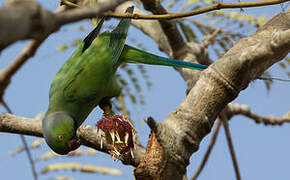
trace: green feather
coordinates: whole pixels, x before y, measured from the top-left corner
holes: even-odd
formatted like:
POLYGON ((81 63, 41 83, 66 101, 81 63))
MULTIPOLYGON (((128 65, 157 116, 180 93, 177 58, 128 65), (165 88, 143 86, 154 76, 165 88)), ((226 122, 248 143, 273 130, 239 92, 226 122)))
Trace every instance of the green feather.
MULTIPOLYGON (((113 57, 117 57, 118 58, 114 59, 113 64, 116 68, 118 63, 117 63, 122 52, 125 44, 125 42, 130 24, 131 20, 132 19, 128 19, 124 18, 126 19, 121 19, 121 20, 117 27, 112 31, 110 41, 110 47, 113 51, 112 53, 113 57)), ((127 7, 126 13, 133 13, 134 8, 133 6, 128 8, 127 7)))

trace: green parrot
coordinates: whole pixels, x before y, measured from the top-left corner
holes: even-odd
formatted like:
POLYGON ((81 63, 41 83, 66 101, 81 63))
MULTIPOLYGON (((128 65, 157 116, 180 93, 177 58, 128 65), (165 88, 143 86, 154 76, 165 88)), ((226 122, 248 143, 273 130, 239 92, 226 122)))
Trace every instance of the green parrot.
MULTIPOLYGON (((51 85, 49 95, 49 106, 45 116, 42 121, 42 127, 44 138, 51 149, 58 154, 64 155, 78 148, 81 144, 76 135, 77 129, 84 121, 92 110, 97 106, 104 107, 110 98, 120 96, 121 90, 116 81, 115 72, 122 63, 137 63, 170 66, 195 69, 200 70, 206 69, 208 66, 161 57, 148 53, 125 44, 125 41, 130 24, 131 19, 121 19, 117 27, 112 32, 106 31, 99 35, 104 19, 103 17, 98 25, 83 41, 73 54, 64 64, 56 75, 51 85)), ((130 7, 125 11, 132 14, 134 7, 130 7)))
MULTIPOLYGON (((115 72, 120 65, 127 62, 180 67, 184 67, 202 70, 208 66, 160 57, 129 46, 124 44, 130 24, 131 19, 121 19, 117 27, 112 32, 106 31, 99 35, 99 33, 105 18, 103 18, 98 25, 83 41, 73 54, 64 64, 56 75, 51 85, 49 95, 49 107, 42 121, 42 126, 44 138, 51 149, 55 152, 62 155, 67 154, 71 151, 76 149, 81 145, 76 135, 77 128, 82 124, 89 114, 96 106, 101 105, 109 99, 120 95, 121 91, 120 87, 116 84, 115 72)), ((125 11, 132 14, 134 7, 130 7, 125 11)))

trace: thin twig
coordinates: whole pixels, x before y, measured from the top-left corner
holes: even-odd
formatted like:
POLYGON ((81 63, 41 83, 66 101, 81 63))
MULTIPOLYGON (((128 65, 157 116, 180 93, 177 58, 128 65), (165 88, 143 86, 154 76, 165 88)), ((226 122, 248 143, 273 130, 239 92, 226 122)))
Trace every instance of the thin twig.
POLYGON ((245 105, 235 104, 229 104, 226 112, 228 117, 230 117, 234 115, 242 115, 247 117, 253 120, 257 123, 262 123, 266 125, 281 125, 284 123, 290 123, 290 111, 285 114, 285 115, 281 117, 269 116, 264 116, 253 113, 249 107, 250 106, 245 105))
POLYGON ((27 45, 21 52, 15 60, 4 70, 0 72, 0 100, 2 99, 6 89, 9 84, 12 77, 22 66, 30 57, 34 56, 34 55, 38 48, 45 39, 47 37, 43 37, 45 38, 38 40, 34 40, 30 41, 27 45))
POLYGON ((193 16, 216 10, 225 9, 244 8, 255 7, 272 5, 276 4, 280 4, 288 1, 290 0, 267 0, 263 1, 255 1, 249 2, 231 3, 227 3, 217 2, 217 1, 212 5, 204 8, 193 10, 188 12, 180 13, 173 13, 167 14, 153 15, 133 14, 124 13, 124 14, 109 13, 105 13, 105 16, 109 17, 122 18, 142 19, 173 19, 186 17, 193 16))
MULTIPOLYGON (((197 15, 216 10, 225 9, 246 8, 254 7, 265 6, 284 3, 284 2, 288 2, 290 0, 265 0, 263 1, 254 1, 248 2, 228 3, 224 3, 216 1, 213 5, 204 8, 192 10, 192 11, 181 13, 175 13, 163 14, 155 15, 157 14, 151 15, 142 14, 116 13, 110 13, 112 12, 105 13, 105 16, 109 17, 122 18, 143 19, 173 19, 187 17, 197 15)), ((67 0, 62 0, 61 3, 71 8, 82 7, 78 5, 67 0)))
MULTIPOLYGON (((31 166, 32 171, 34 179, 34 180, 38 180, 38 177, 35 166, 34 161, 33 161, 31 153, 27 144, 27 142, 24 135, 19 135, 24 146, 24 150, 25 150, 30 164, 31 166)), ((7 110, 8 113, 12 114, 12 112, 10 108, 6 102, 2 99, 1 104, 2 102, 3 107, 7 110)))
POLYGON ((24 148, 27 154, 27 156, 29 160, 33 174, 34 178, 34 180, 38 180, 38 176, 36 170, 34 161, 33 161, 31 153, 28 147, 27 142, 24 135, 20 135, 21 140, 24 146, 24 148))
POLYGON ((215 28, 215 31, 209 35, 205 36, 203 39, 203 47, 206 48, 209 46, 207 45, 213 44, 215 37, 221 32, 222 32, 221 28, 217 28, 216 30, 215 28))
POLYGON ((223 122, 219 119, 217 122, 214 132, 211 139, 210 143, 204 156, 202 162, 199 167, 197 171, 195 173, 191 179, 192 180, 193 180, 197 179, 204 167, 212 150, 217 138, 217 136, 219 132, 220 127, 222 123, 223 122))
POLYGON ((228 119, 223 113, 222 111, 221 116, 221 118, 220 116, 222 123, 223 121, 223 126, 224 128, 227 141, 230 152, 232 159, 233 164, 236 176, 236 178, 237 180, 241 180, 241 178, 238 165, 237 159, 235 154, 233 145, 231 137, 229 128, 228 123, 228 119))
POLYGON ((81 7, 79 5, 74 3, 67 0, 61 0, 60 3, 60 5, 65 5, 71 8, 76 8, 81 7))
POLYGON ((7 112, 13 114, 10 112, 12 112, 10 108, 7 103, 3 100, 0 101, 0 102, 6 110, 7 112))

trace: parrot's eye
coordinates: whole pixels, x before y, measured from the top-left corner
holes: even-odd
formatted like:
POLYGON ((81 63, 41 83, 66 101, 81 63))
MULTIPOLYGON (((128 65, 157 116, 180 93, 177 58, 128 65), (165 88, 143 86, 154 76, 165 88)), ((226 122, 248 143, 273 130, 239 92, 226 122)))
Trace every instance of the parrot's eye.
POLYGON ((62 135, 58 135, 58 138, 57 136, 58 140, 63 141, 64 140, 64 136, 62 135))

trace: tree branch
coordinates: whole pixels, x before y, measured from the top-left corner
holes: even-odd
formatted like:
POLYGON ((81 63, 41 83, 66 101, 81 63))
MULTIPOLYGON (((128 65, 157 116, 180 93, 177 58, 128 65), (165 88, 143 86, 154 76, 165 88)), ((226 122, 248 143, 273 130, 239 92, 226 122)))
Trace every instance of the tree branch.
POLYGON ((190 156, 198 149, 200 141, 209 133, 216 118, 225 106, 237 97, 240 91, 246 88, 251 81, 257 78, 268 68, 275 63, 283 59, 290 52, 290 23, 290 8, 287 12, 281 13, 274 17, 265 25, 254 34, 237 42, 225 55, 202 72, 200 77, 193 88, 191 89, 186 98, 175 111, 171 112, 165 121, 155 125, 155 141, 150 144, 156 144, 160 153, 159 157, 165 157, 162 159, 149 156, 154 152, 154 148, 147 150, 144 158, 135 171, 135 175, 137 179, 142 179, 143 175, 148 176, 153 179, 182 179, 186 171, 186 167, 189 163, 190 156), (154 164, 147 163, 157 161, 154 164), (159 168, 158 172, 153 170, 159 168))
MULTIPOLYGON (((170 52, 166 52, 168 56, 185 61, 187 61, 209 65, 212 62, 208 56, 207 50, 199 44, 193 42, 185 43, 176 25, 176 21, 163 20, 159 20, 160 26, 161 26, 161 30, 168 40, 168 43, 161 43, 164 44, 169 44, 171 50, 170 52)), ((191 89, 199 77, 200 73, 199 71, 192 71, 191 69, 181 68, 175 68, 179 72, 186 82, 188 88, 187 93, 191 89)), ((166 13, 168 12, 162 6, 158 0, 154 0, 146 1, 144 0, 143 3, 145 8, 155 14, 166 13)))
POLYGON ((225 132, 227 142, 230 152, 234 168, 236 176, 236 178, 237 180, 241 180, 241 177, 239 169, 237 160, 234 150, 234 148, 231 136, 229 127, 228 122, 229 119, 226 116, 224 112, 222 112, 220 116, 221 120, 222 121, 225 132))
MULTIPOLYGON (((159 8, 155 8, 157 13, 157 14, 151 15, 135 14, 127 14, 105 13, 105 16, 109 17, 122 18, 143 19, 149 19, 168 20, 172 19, 188 17, 197 15, 217 10, 224 9, 246 8, 255 7, 266 6, 284 3, 290 1, 288 0, 266 0, 262 1, 243 2, 233 3, 224 3, 217 1, 212 5, 204 8, 192 10, 192 11, 181 13, 162 13, 158 14, 159 10, 161 13, 163 10, 159 8)), ((150 6, 154 6, 158 3, 155 3, 156 0, 150 0, 146 2, 145 1, 147 0, 142 0, 144 6, 148 4, 150 6)), ((151 8, 150 7, 148 10, 150 9, 151 12, 151 8)), ((147 9, 146 7, 144 8, 147 9)))
POLYGON ((64 12, 59 12, 53 13, 48 11, 44 9, 33 0, 7 0, 0 11, 0 24, 2 25, 0 31, 0 51, 5 48, 12 43, 19 40, 30 39, 42 39, 52 33, 56 31, 63 25, 81 20, 83 19, 90 18, 100 15, 109 10, 113 9, 126 0, 109 0, 98 3, 93 7, 85 7, 74 9, 64 12))
MULTIPOLYGON (((33 119, 25 118, 17 116, 10 114, 0 114, 0 132, 4 132, 11 133, 26 135, 41 137, 42 137, 42 134, 41 121, 33 119)), ((109 150, 111 150, 111 145, 104 140, 103 144, 103 148, 101 150, 101 142, 99 138, 97 138, 97 134, 95 129, 90 126, 82 126, 77 130, 77 135, 80 139, 83 145, 87 146, 102 152, 109 154, 109 150)), ((139 144, 135 144, 136 149, 134 149, 134 154, 135 158, 133 160, 130 155, 127 156, 122 160, 123 164, 131 165, 137 167, 140 161, 143 157, 145 152, 145 149, 139 144)))
MULTIPOLYGON (((254 7, 266 6, 284 3, 290 1, 288 0, 268 0, 256 1, 246 2, 230 3, 216 2, 210 6, 204 8, 192 10, 192 11, 181 13, 167 13, 165 9, 160 5, 159 1, 153 0, 142 1, 146 10, 148 10, 152 12, 151 10, 155 9, 154 14, 155 15, 143 14, 135 13, 131 14, 127 13, 111 13, 109 12, 104 14, 106 17, 123 18, 139 19, 162 20, 168 20, 193 16, 213 11, 223 9, 247 8, 254 7), (151 7, 156 6, 153 8, 151 7)), ((78 5, 71 2, 67 0, 61 0, 61 3, 71 8, 82 7, 78 5)))
MULTIPOLYGON (((184 102, 173 112, 168 117, 164 122, 156 125, 156 134, 151 136, 145 158, 141 162, 135 172, 136 177, 138 178, 145 174, 153 178, 181 179, 185 173, 185 169, 189 162, 189 158, 198 148, 200 142, 206 134, 210 131, 215 119, 221 110, 238 95, 240 91, 246 88, 250 81, 258 77, 269 67, 280 60, 288 54, 290 49, 290 37, 289 22, 289 11, 275 17, 261 29, 253 35, 240 41, 219 60, 202 73, 201 77, 188 95, 184 102), (158 152, 159 157, 154 156, 153 152, 158 152), (156 162, 149 166, 147 162, 156 162)), ((4 117, 9 115, 0 115, 0 131, 10 132, 23 134, 23 132, 32 133, 31 135, 37 135, 42 136, 41 131, 40 122, 36 125, 31 123, 27 128, 20 127, 15 124, 18 128, 22 128, 23 131, 19 131, 12 126, 7 126, 8 121, 4 117), (39 132, 28 130, 32 128, 39 128, 39 132)), ((93 128, 83 126, 78 130, 78 134, 85 145, 99 148, 100 146, 93 128)), ((58 22, 68 23, 83 17, 85 18, 90 15, 95 16, 92 12, 83 16, 80 13, 82 8, 80 8, 62 16, 63 20, 58 22)), ((136 165, 140 162, 134 159, 130 163, 136 165)), ((10 121, 18 122, 14 119, 10 121)))
POLYGON ((235 115, 242 115, 247 117, 253 120, 257 123, 262 123, 266 125, 281 125, 284 123, 289 123, 290 121, 290 112, 287 112, 284 116, 280 117, 270 116, 264 116, 253 113, 249 107, 250 106, 245 105, 235 104, 229 104, 226 110, 226 113, 228 117, 231 117, 235 115))
MULTIPOLYGON (((0 71, 0 102, 1 102, 6 89, 9 84, 12 77, 22 66, 30 57, 33 57, 38 48, 42 43, 49 35, 53 31, 41 34, 36 40, 32 40, 22 51, 18 56, 4 71, 0 71)), ((27 18, 25 16, 32 12, 27 12, 27 9, 21 9, 24 8, 28 8, 32 10, 39 11, 37 15, 41 16, 41 19, 45 17, 51 19, 51 13, 43 9, 33 0, 21 1, 15 0, 7 0, 7 1, 0 12, 0 25, 2 21, 6 22, 10 19, 8 18, 20 20, 21 17, 21 23, 26 23, 27 18), (24 13, 24 17, 20 16, 7 15, 6 13, 4 17, 1 15, 6 12, 7 13, 11 12, 15 8, 19 10, 19 11, 24 13)), ((116 6, 116 2, 110 2, 102 4, 96 12, 102 12, 112 6, 116 6), (103 7, 105 9, 99 9, 103 7)), ((1 51, 1 46, 6 47, 9 43, 11 36, 1 38, 0 47, 1 51), (9 38, 7 45, 5 42, 5 38, 9 38)), ((9 29, 4 28, 10 28, 13 26, 14 21, 12 24, 7 23, 11 26, 4 26, 0 30, 0 37, 5 35, 6 31, 10 33, 9 29)), ((63 11, 68 10, 64 7, 59 6, 55 13, 55 17, 59 18, 58 15, 63 15, 63 11)), ((32 25, 35 26, 39 29, 39 25, 32 25)), ((76 13, 69 13, 72 14, 71 18, 76 13)), ((22 25, 16 23, 15 25, 20 26, 22 25)), ((12 38, 16 35, 18 35, 13 33, 12 38)), ((71 16, 66 15, 66 19, 67 18, 71 16)), ((14 26, 13 28, 20 29, 14 26)), ((43 23, 38 21, 37 21, 37 23, 43 23)), ((24 32, 24 30, 20 32, 24 32)))
MULTIPOLYGON (((181 49, 180 48, 185 46, 185 42, 184 42, 182 37, 174 21, 164 20, 159 20, 159 22, 161 26, 163 31, 167 37, 168 40, 172 50, 173 50, 173 53, 176 52, 177 52, 181 49)), ((152 12, 156 17, 156 14, 160 16, 166 14, 168 15, 167 11, 160 3, 160 1, 152 0, 141 0, 143 4, 145 9, 152 12)), ((176 57, 176 55, 175 54, 168 54, 171 56, 176 57)))
POLYGON ((195 173, 191 179, 192 180, 196 180, 200 174, 204 167, 207 162, 208 159, 215 143, 217 138, 218 132, 219 134, 220 126, 222 125, 222 121, 220 119, 216 121, 218 122, 217 123, 213 134, 209 145, 205 154, 203 158, 202 162, 195 173))
MULTIPOLYGON (((33 38, 34 39, 39 39, 56 31, 63 25, 81 20, 83 19, 90 18, 101 15, 108 10, 113 9, 126 0, 114 0, 98 3, 93 7, 83 7, 71 10, 64 13, 52 13, 44 9, 33 0, 28 0, 24 1, 20 0, 7 0, 0 12, 0 24, 6 24, 0 30, 0 50, 4 49, 13 42, 20 40, 33 38), (16 14, 13 12, 19 12, 16 14)), ((151 16, 154 16, 154 19, 169 19, 191 16, 223 8, 236 8, 260 6, 277 4, 289 1, 290 0, 269 0, 267 1, 262 1, 239 3, 216 3, 213 5, 193 12, 183 13, 178 13, 172 16, 171 14, 167 14, 166 10, 160 5, 156 6, 152 12, 160 15, 141 15, 136 14, 130 15, 126 14, 120 15, 109 14, 104 14, 109 17, 116 17, 141 19, 145 16, 149 19, 153 19, 151 16)), ((169 37, 176 37, 168 40, 175 42, 176 47, 182 47, 182 38, 177 34, 171 33, 169 37)), ((145 8, 153 10, 150 2, 154 2, 154 0, 144 1, 145 8)), ((167 27, 174 28, 167 20, 160 24, 165 28, 167 27)))
MULTIPOLYGON (((31 152, 29 148, 28 147, 27 142, 24 135, 20 135, 21 140, 23 144, 25 152, 26 152, 29 162, 31 166, 32 171, 34 179, 34 180, 38 180, 38 176, 36 170, 34 162, 32 158, 31 152)), ((8 112, 8 113, 12 113, 11 109, 10 108, 2 98, 2 103, 4 107, 8 112)))
MULTIPOLYGON (((0 103, 2 100, 2 102, 4 106, 8 111, 9 112, 11 112, 9 108, 3 100, 3 97, 5 93, 5 91, 9 84, 13 75, 15 74, 30 57, 33 57, 39 47, 42 43, 48 36, 49 35, 46 35, 37 40, 31 40, 27 45, 20 53, 18 56, 5 70, 1 71, 0 72, 0 103)), ((66 10, 66 8, 64 7, 59 6, 55 12, 58 13, 60 13, 66 10)))
POLYGON ((47 37, 43 37, 42 39, 37 40, 33 40, 30 42, 28 44, 22 51, 18 56, 5 70, 1 71, 0 72, 0 102, 1 102, 6 89, 10 82, 12 77, 22 66, 30 57, 33 57, 38 48, 41 44, 46 38, 47 37))
MULTIPOLYGON (((137 28, 141 30, 142 32, 153 39, 158 45, 160 50, 164 52, 169 55, 170 54, 172 54, 172 50, 167 38, 162 29, 159 22, 158 21, 150 20, 132 20, 131 23, 133 25, 137 28)), ((134 4, 133 2, 129 1, 122 4, 116 8, 115 13, 121 13, 125 11, 127 7, 133 6, 134 4)), ((137 7, 135 7, 133 11, 139 14, 144 14, 146 13, 142 11, 137 7)))

